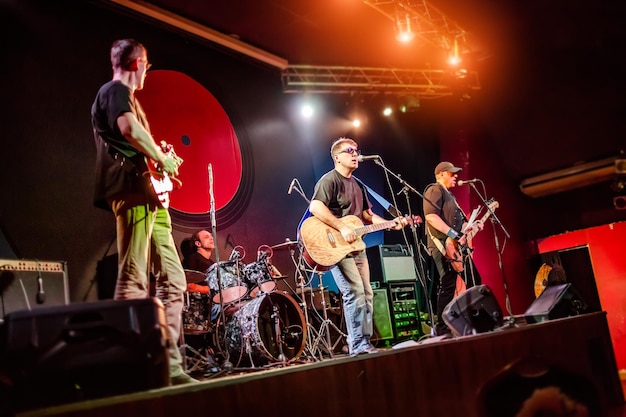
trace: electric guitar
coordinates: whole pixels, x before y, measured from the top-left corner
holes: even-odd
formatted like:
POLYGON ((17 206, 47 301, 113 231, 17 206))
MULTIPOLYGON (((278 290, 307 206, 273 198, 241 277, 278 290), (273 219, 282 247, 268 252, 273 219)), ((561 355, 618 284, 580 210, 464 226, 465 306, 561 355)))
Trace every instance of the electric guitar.
MULTIPOLYGON (((182 182, 173 176, 162 170, 158 163, 150 158, 144 156, 144 163, 143 176, 149 179, 152 190, 163 208, 169 208, 169 193, 175 189, 182 187, 182 182)), ((178 168, 183 162, 182 158, 178 157, 174 151, 173 146, 163 141, 160 142, 161 149, 168 158, 173 158, 178 168)))
MULTIPOLYGON (((299 233, 299 238, 304 248, 302 252, 305 261, 311 268, 315 268, 318 271, 323 271, 328 269, 346 256, 351 253, 359 252, 367 248, 361 237, 371 232, 392 228, 397 225, 396 221, 389 221, 378 224, 372 224, 365 226, 361 220, 356 216, 352 215, 341 217, 341 221, 351 227, 359 238, 353 242, 349 243, 345 241, 341 233, 336 229, 330 226, 313 216, 306 218, 302 224, 299 233)), ((420 216, 414 216, 412 220, 407 217, 410 223, 419 224, 423 222, 420 216)))
MULTIPOLYGON (((448 237, 445 242, 446 257, 450 262, 454 270, 459 273, 464 270, 464 256, 468 254, 468 246, 475 235, 478 233, 479 229, 474 224, 465 234, 467 245, 460 245, 458 241, 448 237)), ((499 203, 497 201, 493 201, 488 204, 489 209, 481 219, 480 221, 484 224, 494 210, 499 207, 499 203)))

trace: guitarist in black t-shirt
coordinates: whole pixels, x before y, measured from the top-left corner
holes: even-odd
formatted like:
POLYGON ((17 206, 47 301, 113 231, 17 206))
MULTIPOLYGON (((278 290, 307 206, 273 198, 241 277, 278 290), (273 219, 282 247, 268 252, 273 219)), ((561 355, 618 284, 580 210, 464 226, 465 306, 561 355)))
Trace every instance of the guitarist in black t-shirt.
MULTIPOLYGON (((467 247, 466 237, 462 231, 467 218, 449 189, 456 185, 457 175, 462 169, 449 162, 440 162, 435 169, 436 183, 429 185, 424 192, 423 210, 427 226, 426 231, 429 252, 433 258, 439 275, 439 285, 437 295, 436 311, 438 320, 435 328, 437 336, 452 333, 443 320, 442 314, 446 306, 454 299, 457 288, 457 278, 468 261, 472 266, 471 270, 472 279, 467 282, 458 279, 459 283, 468 287, 481 284, 480 277, 475 269, 470 256, 453 257, 450 252, 467 247)), ((482 229, 483 225, 481 221, 477 221, 473 226, 482 229)))

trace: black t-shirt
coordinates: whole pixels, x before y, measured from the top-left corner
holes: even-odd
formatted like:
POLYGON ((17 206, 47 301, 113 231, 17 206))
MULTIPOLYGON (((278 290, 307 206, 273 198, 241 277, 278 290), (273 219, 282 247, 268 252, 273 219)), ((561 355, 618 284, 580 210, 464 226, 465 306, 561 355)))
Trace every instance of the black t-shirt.
POLYGON ((121 193, 134 193, 146 196, 146 201, 155 202, 154 197, 149 191, 150 184, 147 179, 143 177, 140 163, 143 158, 142 154, 129 143, 119 130, 117 119, 124 113, 131 112, 135 115, 140 123, 149 131, 149 126, 140 105, 131 95, 130 89, 119 81, 109 81, 100 88, 92 105, 91 112, 91 119, 97 153, 96 158, 96 175, 94 199, 94 206, 110 210, 107 199, 121 193))
MULTIPOLYGON (((429 186, 424 193, 423 207, 424 215, 432 214, 436 214, 440 216, 444 222, 458 232, 461 230, 465 216, 458 205, 454 196, 449 190, 437 183, 429 186)), ((445 240, 446 235, 427 224, 429 230, 436 239, 445 240)), ((430 235, 430 233, 426 233, 428 242, 428 247, 431 248, 435 247, 430 235)))
POLYGON ((183 267, 186 269, 197 271, 204 273, 206 273, 209 267, 215 263, 212 259, 208 259, 203 256, 198 252, 194 252, 194 253, 190 255, 183 260, 183 267))
POLYGON ((312 199, 320 201, 325 204, 334 215, 339 218, 349 215, 354 215, 363 220, 363 211, 371 208, 365 191, 360 183, 352 176, 349 178, 344 177, 336 170, 332 170, 320 178, 315 187, 312 199))

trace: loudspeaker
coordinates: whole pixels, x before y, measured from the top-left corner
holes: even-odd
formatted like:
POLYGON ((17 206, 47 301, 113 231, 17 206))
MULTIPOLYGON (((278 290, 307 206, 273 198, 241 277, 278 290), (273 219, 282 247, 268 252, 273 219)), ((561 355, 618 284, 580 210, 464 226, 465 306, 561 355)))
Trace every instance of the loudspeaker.
POLYGON ((2 318, 13 311, 36 309, 50 306, 65 305, 69 304, 69 295, 67 279, 67 264, 63 262, 56 262, 32 260, 0 259, 0 289, 1 301, 0 310, 2 318))
POLYGON ((156 298, 133 300, 110 300, 94 302, 84 302, 63 306, 49 307, 28 311, 19 311, 7 314, 3 329, 3 344, 0 360, 0 374, 6 375, 0 383, 0 391, 5 397, 0 402, 11 403, 14 410, 21 410, 37 408, 140 391, 167 386, 169 382, 169 370, 167 346, 165 312, 162 303, 156 298))
POLYGON ((387 295, 387 289, 374 289, 373 308, 374 336, 372 336, 372 340, 384 340, 393 339, 394 335, 390 311, 389 301, 387 295))
POLYGON ((524 314, 527 323, 536 323, 558 318, 562 318, 581 314, 587 311, 587 306, 579 294, 570 283, 560 285, 548 286, 544 290, 533 302, 524 314))
POLYGON ((405 246, 399 245, 380 245, 379 248, 381 260, 382 274, 384 282, 397 281, 409 281, 416 280, 417 277, 415 269, 415 264, 413 258, 408 251, 405 246))
POLYGON ((489 287, 485 285, 478 285, 470 288, 458 296, 444 308, 443 314, 443 320, 455 335, 460 335, 458 336, 480 333, 491 331, 503 324, 503 317, 501 309, 495 297, 489 287))

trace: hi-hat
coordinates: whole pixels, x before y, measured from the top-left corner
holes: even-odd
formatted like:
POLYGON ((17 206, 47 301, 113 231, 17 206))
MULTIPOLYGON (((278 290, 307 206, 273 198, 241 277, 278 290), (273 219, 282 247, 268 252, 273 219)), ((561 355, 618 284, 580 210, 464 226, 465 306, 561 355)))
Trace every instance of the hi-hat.
POLYGON ((198 283, 206 280, 206 278, 205 274, 201 273, 202 272, 186 269, 184 270, 185 274, 187 283, 198 283))
POLYGON ((286 239, 286 241, 282 243, 271 246, 272 250, 273 249, 294 248, 297 247, 298 243, 297 241, 293 241, 289 239, 286 239))

